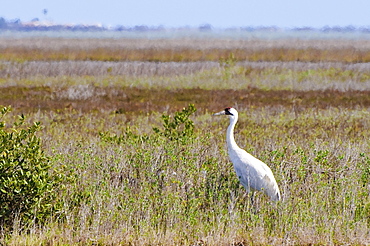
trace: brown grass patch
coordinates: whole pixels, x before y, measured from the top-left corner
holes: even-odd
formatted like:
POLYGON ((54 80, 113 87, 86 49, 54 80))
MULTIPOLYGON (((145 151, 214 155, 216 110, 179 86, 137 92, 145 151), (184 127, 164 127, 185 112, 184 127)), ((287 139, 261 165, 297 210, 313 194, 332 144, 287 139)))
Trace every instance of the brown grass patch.
POLYGON ((152 111, 163 112, 168 111, 172 112, 186 106, 190 103, 194 103, 199 111, 214 111, 227 106, 259 107, 274 106, 293 107, 298 110, 311 107, 317 108, 340 107, 350 108, 363 107, 370 107, 370 97, 368 91, 351 91, 343 92, 332 90, 299 92, 301 91, 275 90, 267 91, 253 88, 242 90, 206 90, 194 88, 195 89, 178 89, 168 90, 113 87, 96 87, 89 85, 71 87, 54 91, 49 87, 22 87, 16 86, 12 87, 0 88, 0 105, 11 105, 15 108, 26 111, 72 109, 79 110, 85 112, 97 110, 98 111, 110 111, 118 113, 132 113, 137 114, 154 112, 152 111))
POLYGON ((144 40, 122 39, 115 40, 101 39, 85 39, 26 38, 22 39, 0 39, 0 59, 4 60, 21 61, 40 60, 44 61, 59 60, 88 60, 111 61, 159 61, 163 62, 174 61, 217 61, 228 56, 233 53, 237 61, 303 61, 307 62, 330 61, 337 61, 349 63, 370 62, 370 41, 356 40, 214 40, 196 40, 192 39, 176 40, 144 40))

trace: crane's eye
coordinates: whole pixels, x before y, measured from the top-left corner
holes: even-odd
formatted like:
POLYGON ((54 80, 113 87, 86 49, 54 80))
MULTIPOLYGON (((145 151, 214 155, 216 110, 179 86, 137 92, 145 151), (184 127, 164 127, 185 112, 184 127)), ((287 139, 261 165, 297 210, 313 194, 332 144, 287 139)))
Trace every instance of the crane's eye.
POLYGON ((231 108, 229 107, 225 109, 225 114, 228 115, 233 115, 230 111, 231 108))

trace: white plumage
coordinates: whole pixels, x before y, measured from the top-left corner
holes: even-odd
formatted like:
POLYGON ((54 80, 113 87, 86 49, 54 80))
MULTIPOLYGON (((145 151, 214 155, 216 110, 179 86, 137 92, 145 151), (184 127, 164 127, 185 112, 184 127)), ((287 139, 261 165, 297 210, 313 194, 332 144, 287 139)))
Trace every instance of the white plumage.
POLYGON ((213 115, 228 115, 230 119, 230 123, 227 129, 226 137, 229 157, 233 164, 237 175, 241 183, 249 193, 251 188, 257 190, 262 191, 269 196, 271 200, 277 201, 281 199, 280 192, 277 183, 271 170, 267 165, 244 150, 239 147, 236 143, 234 137, 234 128, 237 122, 238 118, 238 112, 233 108, 226 108, 226 109, 213 115))

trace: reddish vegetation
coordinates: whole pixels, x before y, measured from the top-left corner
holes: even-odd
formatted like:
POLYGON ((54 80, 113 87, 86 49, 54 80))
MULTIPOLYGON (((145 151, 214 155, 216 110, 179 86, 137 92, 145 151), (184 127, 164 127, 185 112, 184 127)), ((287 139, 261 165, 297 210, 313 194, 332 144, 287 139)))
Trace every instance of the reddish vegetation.
POLYGON ((192 102, 201 111, 214 111, 227 106, 249 107, 274 106, 294 107, 295 111, 310 107, 320 108, 337 107, 353 108, 358 106, 365 107, 370 107, 370 97, 368 91, 354 91, 342 92, 330 90, 324 91, 310 91, 306 92, 282 90, 278 91, 268 91, 256 89, 240 90, 214 90, 192 89, 161 90, 149 89, 127 88, 118 88, 106 87, 94 88, 95 94, 88 98, 84 99, 74 99, 58 96, 58 92, 54 92, 48 87, 9 87, 5 88, 0 88, 0 105, 11 105, 16 108, 26 111, 45 110, 70 109, 80 110, 84 112, 95 110, 106 110, 118 113, 140 114, 154 111, 161 112, 168 110, 173 111, 178 110, 192 102))

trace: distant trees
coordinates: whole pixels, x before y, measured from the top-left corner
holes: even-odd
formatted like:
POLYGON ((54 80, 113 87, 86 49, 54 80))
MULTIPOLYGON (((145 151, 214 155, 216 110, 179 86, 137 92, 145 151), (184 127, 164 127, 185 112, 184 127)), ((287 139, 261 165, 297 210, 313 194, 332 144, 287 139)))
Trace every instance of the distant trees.
MULTIPOLYGON (((118 25, 114 27, 107 27, 100 25, 83 25, 79 24, 75 25, 68 25, 58 24, 44 23, 37 18, 33 18, 30 22, 23 22, 19 19, 7 20, 0 16, 0 30, 31 31, 62 31, 66 30, 73 31, 108 31, 106 30, 122 32, 123 31, 143 32, 150 31, 160 31, 165 29, 165 27, 161 25, 157 26, 138 25, 132 26, 128 26, 118 25)), ((350 26, 324 26, 320 28, 315 28, 306 26, 290 28, 289 31, 308 31, 331 32, 357 32, 370 33, 370 26, 357 27, 349 25, 350 26)), ((260 26, 256 27, 250 26, 244 27, 234 27, 230 29, 244 31, 274 31, 287 30, 274 26, 260 26)), ((203 32, 211 31, 215 28, 210 24, 206 23, 207 24, 202 24, 197 27, 177 27, 180 29, 188 29, 197 30, 203 32)), ((47 9, 44 9, 42 14, 47 15, 47 9)))
POLYGON ((7 23, 6 20, 2 17, 0 17, 0 29, 6 28, 7 27, 7 23))

